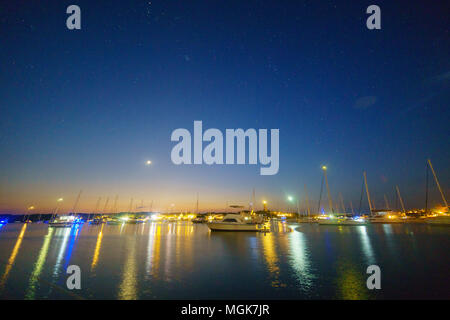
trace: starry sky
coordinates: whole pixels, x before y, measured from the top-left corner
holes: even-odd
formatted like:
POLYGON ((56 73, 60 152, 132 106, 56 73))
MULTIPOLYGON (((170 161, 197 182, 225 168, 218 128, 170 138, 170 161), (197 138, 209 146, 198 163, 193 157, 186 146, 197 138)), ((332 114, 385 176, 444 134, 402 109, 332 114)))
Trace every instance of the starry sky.
MULTIPOLYGON (((359 205, 363 170, 367 171, 368 183, 376 207, 384 207, 384 193, 395 206, 395 185, 399 186, 407 208, 424 207, 426 159, 431 158, 445 193, 449 194, 449 146, 450 58, 448 4, 444 1, 375 1, 381 8, 381 30, 368 30, 366 9, 374 1, 202 1, 198 0, 106 1, 17 1, 1 1, 0 8, 0 213, 20 213, 33 204, 38 212, 51 211, 62 196, 61 212, 70 210, 79 190, 83 190, 78 210, 91 211, 99 198, 119 196, 119 210, 126 210, 132 197, 137 205, 148 207, 153 200, 153 210, 181 210, 194 208, 198 191, 201 210, 214 209, 221 210, 230 204, 248 205, 254 188, 257 209, 263 199, 268 201, 270 208, 290 208, 285 198, 290 195, 303 206, 305 183, 313 206, 318 202, 322 176, 321 165, 327 165, 331 193, 335 203, 340 192, 346 205, 359 205), (259 165, 209 166, 175 166, 170 159, 172 130, 185 127, 192 132, 194 120, 203 120, 203 128, 257 128, 280 128, 280 170, 275 176, 259 176, 259 165), (81 30, 68 30, 66 9, 71 3, 81 7, 81 30), (144 165, 149 158, 152 166, 144 165)), ((430 174, 430 203, 440 205, 441 198, 430 174)))

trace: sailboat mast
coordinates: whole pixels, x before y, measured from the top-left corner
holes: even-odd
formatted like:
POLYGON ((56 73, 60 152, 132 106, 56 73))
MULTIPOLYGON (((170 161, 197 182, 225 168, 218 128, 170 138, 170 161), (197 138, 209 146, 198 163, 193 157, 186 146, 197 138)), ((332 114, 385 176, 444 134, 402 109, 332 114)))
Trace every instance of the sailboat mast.
POLYGON ((427 163, 426 170, 426 182, 425 199, 425 214, 427 214, 428 210, 428 177, 429 173, 428 175, 429 169, 428 170, 428 165, 427 163))
POLYGON ((388 200, 386 194, 384 194, 384 198, 387 211, 388 210, 390 210, 390 208, 388 200))
POLYGON ((75 214, 76 212, 76 211, 79 201, 80 198, 82 193, 82 190, 80 190, 78 194, 72 210, 72 213, 75 214))
POLYGON ((320 193, 318 205, 318 214, 320 214, 320 208, 322 195, 323 191, 324 177, 325 176, 322 176, 322 180, 321 185, 320 193))
POLYGON ((364 177, 364 181, 367 195, 369 205, 370 213, 371 215, 372 213, 372 205, 370 197, 370 195, 367 182, 366 172, 364 171, 363 173, 364 177))
POLYGON ((307 208, 308 218, 310 215, 310 211, 309 200, 307 191, 306 184, 304 184, 305 196, 305 197, 307 208))
POLYGON ((196 207, 196 214, 198 214, 199 210, 199 193, 197 192, 196 207))
POLYGON ((112 211, 113 214, 117 214, 117 207, 118 195, 116 195, 114 200, 113 211, 112 209, 113 213, 112 211))
POLYGON ((340 200, 342 209, 344 214, 346 214, 345 209, 345 208, 342 195, 343 194, 339 193, 340 200))
POLYGON ((438 180, 430 159, 428 159, 428 162, 434 177, 435 181, 437 185, 441 195, 446 209, 448 209, 448 205, 445 197, 438 180))
MULTIPOLYGON (((101 199, 101 197, 99 197, 96 203, 95 210, 94 208, 93 214, 95 218, 95 214, 97 213, 100 203, 101 199)), ((90 213, 88 216, 88 221, 90 218, 90 213)))
POLYGON ((403 200, 400 194, 399 188, 397 185, 396 188, 398 196, 399 199, 402 207, 403 213, 406 214, 406 212, 403 200))
POLYGON ((252 197, 252 211, 255 211, 255 188, 253 188, 252 197))
POLYGON ((131 198, 129 210, 129 214, 131 214, 132 210, 133 202, 133 198, 131 198))
POLYGON ((323 167, 324 175, 328 196, 329 207, 332 213, 334 213, 333 205, 331 196, 328 182, 326 172, 327 168, 325 167, 323 167))
POLYGON ((103 214, 106 212, 107 206, 109 202, 109 197, 107 197, 104 207, 102 213, 103 214))

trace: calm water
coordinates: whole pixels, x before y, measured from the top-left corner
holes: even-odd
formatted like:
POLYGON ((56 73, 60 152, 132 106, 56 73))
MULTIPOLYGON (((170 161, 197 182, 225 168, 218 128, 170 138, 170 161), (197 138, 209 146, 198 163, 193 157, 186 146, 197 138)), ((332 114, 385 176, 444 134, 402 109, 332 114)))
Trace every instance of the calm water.
POLYGON ((76 298, 101 299, 341 299, 450 298, 449 254, 450 250, 450 228, 424 225, 322 226, 311 224, 292 224, 272 222, 272 233, 210 233, 206 225, 197 225, 186 222, 170 223, 157 222, 137 225, 109 226, 81 225, 77 227, 52 229, 43 224, 7 224, 0 229, 0 297, 24 299, 69 299, 76 298), (65 287, 67 265, 79 265, 82 273, 82 290, 69 291, 65 287), (366 287, 366 267, 372 264, 379 265, 382 273, 381 290, 369 291, 366 287))

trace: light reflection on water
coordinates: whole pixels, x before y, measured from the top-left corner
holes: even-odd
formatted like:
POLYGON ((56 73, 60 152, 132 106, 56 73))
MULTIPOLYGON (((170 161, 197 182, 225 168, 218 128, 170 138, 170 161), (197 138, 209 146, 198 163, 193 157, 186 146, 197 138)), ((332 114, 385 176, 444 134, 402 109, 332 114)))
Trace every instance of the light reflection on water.
POLYGON ((374 264, 376 260, 374 254, 370 241, 370 239, 367 233, 367 226, 356 226, 360 234, 361 241, 363 252, 365 256, 367 264, 370 265, 374 264))
POLYGON ((127 237, 126 241, 127 245, 127 252, 125 264, 123 268, 122 275, 122 281, 120 285, 119 290, 118 299, 123 300, 135 300, 138 298, 137 289, 137 273, 136 250, 136 237, 127 237))
POLYGON ((11 255, 8 260, 5 271, 4 271, 3 275, 0 280, 0 291, 4 286, 8 278, 8 276, 13 266, 22 243, 23 238, 28 225, 24 224, 21 229, 19 235, 12 251, 11 255))
POLYGON ((303 232, 294 232, 290 234, 290 242, 291 260, 291 265, 295 272, 296 280, 297 278, 301 290, 307 292, 311 290, 313 283, 314 278, 315 278, 311 264, 310 257, 307 240, 303 232))
POLYGON ((271 222, 271 233, 221 232, 212 234, 206 225, 183 222, 151 222, 137 225, 80 225, 69 228, 52 229, 43 224, 10 224, 0 229, 0 297, 26 299, 51 298, 74 298, 65 288, 66 268, 72 264, 79 265, 82 271, 82 290, 75 293, 80 297, 106 299, 167 299, 248 298, 297 299, 320 298, 355 299, 429 297, 449 298, 447 270, 450 261, 448 257, 450 228, 421 225, 333 226, 319 226, 315 224, 288 224, 284 222, 271 222), (371 264, 378 264, 382 270, 382 291, 375 293, 366 289, 366 267, 371 264))

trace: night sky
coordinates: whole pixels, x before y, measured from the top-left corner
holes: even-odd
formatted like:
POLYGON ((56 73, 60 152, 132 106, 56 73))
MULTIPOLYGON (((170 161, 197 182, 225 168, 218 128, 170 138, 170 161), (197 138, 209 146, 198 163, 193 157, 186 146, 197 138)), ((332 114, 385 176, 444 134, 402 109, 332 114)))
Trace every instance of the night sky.
MULTIPOLYGON (((318 201, 322 176, 321 166, 326 164, 334 203, 341 192, 347 207, 351 200, 356 208, 360 199, 363 169, 367 171, 369 187, 377 207, 383 207, 383 193, 395 205, 394 188, 398 185, 408 208, 424 206, 426 158, 431 159, 445 192, 449 194, 449 145, 450 59, 448 1, 172 1, 87 1, 66 1, 1 1, 0 11, 0 213, 23 212, 30 205, 35 205, 37 213, 51 210, 60 196, 64 198, 62 213, 70 209, 79 190, 83 190, 79 211, 92 210, 98 197, 119 196, 119 210, 127 210, 131 196, 137 204, 147 206, 153 199, 155 210, 195 208, 196 192, 200 192, 200 209, 224 209, 226 203, 248 205, 255 187, 257 207, 264 198, 270 207, 288 208, 287 194, 304 201, 303 184, 307 185, 311 201, 318 201), (194 120, 202 120, 204 129, 280 128, 280 169, 276 176, 260 176, 259 165, 209 166, 173 165, 169 153, 175 144, 169 140, 172 130, 185 127, 192 132, 194 120), (381 30, 368 30, 366 8, 373 3, 381 7, 381 30), (66 9, 71 3, 81 7, 81 30, 68 30, 66 9), (153 162, 151 166, 144 165, 147 158, 153 162)), ((432 205, 441 204, 441 198, 430 174, 430 200, 432 205)))

